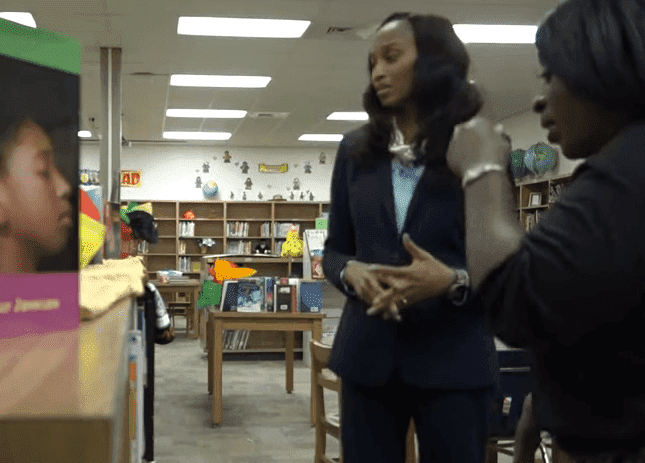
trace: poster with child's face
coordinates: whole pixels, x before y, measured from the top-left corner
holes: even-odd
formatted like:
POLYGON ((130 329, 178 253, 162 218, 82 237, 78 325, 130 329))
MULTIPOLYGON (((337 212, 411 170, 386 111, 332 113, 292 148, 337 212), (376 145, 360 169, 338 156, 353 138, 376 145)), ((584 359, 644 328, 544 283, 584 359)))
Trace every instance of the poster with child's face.
POLYGON ((78 137, 80 50, 77 42, 36 29, 30 29, 27 36, 23 27, 0 19, 0 152, 0 338, 70 329, 78 326, 80 316, 78 306, 79 236, 78 178, 79 160, 78 137), (26 39, 30 41, 30 47, 23 46, 26 39))

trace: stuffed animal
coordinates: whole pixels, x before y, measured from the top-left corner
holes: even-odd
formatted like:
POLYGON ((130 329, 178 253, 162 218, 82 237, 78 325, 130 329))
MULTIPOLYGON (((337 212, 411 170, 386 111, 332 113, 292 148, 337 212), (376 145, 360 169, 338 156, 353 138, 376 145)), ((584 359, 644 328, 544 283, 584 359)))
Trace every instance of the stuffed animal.
POLYGON ((282 251, 281 253, 282 257, 301 257, 303 254, 303 240, 299 239, 298 234, 298 229, 292 226, 287 235, 286 240, 282 247, 282 251))

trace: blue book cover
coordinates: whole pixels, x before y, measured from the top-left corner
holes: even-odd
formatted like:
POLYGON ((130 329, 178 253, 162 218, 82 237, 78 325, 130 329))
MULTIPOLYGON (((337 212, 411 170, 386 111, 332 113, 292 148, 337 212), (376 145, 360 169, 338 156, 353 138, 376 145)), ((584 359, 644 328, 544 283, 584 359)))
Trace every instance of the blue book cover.
POLYGON ((265 310, 265 292, 264 287, 265 283, 264 278, 246 278, 238 280, 237 297, 237 312, 261 312, 265 310))
POLYGON ((300 284, 300 312, 307 313, 320 313, 322 310, 322 284, 318 282, 308 282, 302 281, 300 284))

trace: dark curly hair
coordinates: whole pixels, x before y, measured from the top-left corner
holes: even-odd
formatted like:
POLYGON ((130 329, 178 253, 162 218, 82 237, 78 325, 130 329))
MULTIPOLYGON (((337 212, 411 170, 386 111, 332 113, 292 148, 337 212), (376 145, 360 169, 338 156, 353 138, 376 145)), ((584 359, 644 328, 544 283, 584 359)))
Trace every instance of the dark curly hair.
POLYGON ((626 109, 633 112, 637 119, 645 118, 645 0, 569 0, 559 5, 543 22, 536 35, 536 44, 540 61, 549 72, 562 78, 572 92, 607 109, 626 109))
MULTIPOLYGON (((415 15, 408 13, 394 13, 384 20, 380 27, 397 20, 407 21, 412 27, 418 56, 415 66, 412 100, 416 102, 419 128, 415 144, 419 147, 424 139, 431 140, 426 148, 423 161, 427 165, 447 172, 445 156, 455 125, 467 121, 476 115, 482 107, 483 101, 481 95, 474 85, 468 82, 467 77, 470 61, 466 48, 453 30, 451 22, 443 17, 431 15, 415 15)), ((366 126, 367 132, 367 139, 362 149, 356 151, 357 161, 369 164, 393 157, 388 150, 393 128, 392 121, 392 110, 381 105, 371 82, 363 96, 364 107, 370 118, 366 126)), ((372 65, 368 62, 368 71, 372 72, 372 65)))

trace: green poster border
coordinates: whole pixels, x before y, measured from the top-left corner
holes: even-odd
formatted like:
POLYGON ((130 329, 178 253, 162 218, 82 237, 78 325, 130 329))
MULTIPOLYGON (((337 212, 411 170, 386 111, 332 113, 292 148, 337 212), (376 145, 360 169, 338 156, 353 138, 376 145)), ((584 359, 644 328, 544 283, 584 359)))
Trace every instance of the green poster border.
POLYGON ((81 71, 81 51, 80 44, 77 40, 49 31, 25 26, 0 18, 0 54, 78 75, 81 71))

